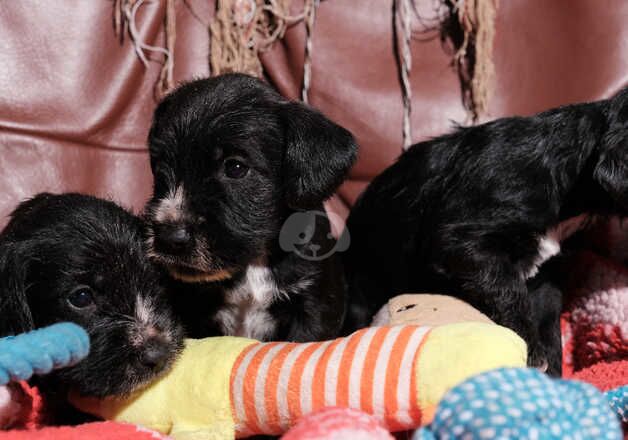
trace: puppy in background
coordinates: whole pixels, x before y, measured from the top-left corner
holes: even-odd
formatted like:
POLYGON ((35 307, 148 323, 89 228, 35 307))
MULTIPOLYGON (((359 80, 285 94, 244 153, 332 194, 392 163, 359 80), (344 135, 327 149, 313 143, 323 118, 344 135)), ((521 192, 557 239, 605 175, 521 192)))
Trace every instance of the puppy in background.
POLYGON ((173 278, 179 281, 176 299, 188 332, 197 337, 219 334, 245 336, 263 340, 311 341, 335 337, 339 334, 345 316, 346 296, 342 268, 337 254, 317 256, 330 238, 330 225, 322 203, 334 193, 355 160, 357 147, 350 133, 311 108, 300 103, 287 101, 261 80, 243 74, 228 74, 187 83, 164 99, 156 110, 148 141, 154 181, 154 194, 146 208, 149 231, 148 245, 153 259, 165 267, 173 278), (292 245, 301 245, 308 244, 307 253, 296 252, 292 245), (280 240, 282 225, 289 220, 289 226, 280 240), (295 227, 302 230, 295 238, 295 227), (301 215, 310 210, 316 215, 301 215))
POLYGON ((90 354, 75 366, 62 369, 36 379, 56 423, 74 422, 66 400, 69 390, 87 396, 99 397, 127 394, 146 384, 167 370, 182 347, 182 328, 174 318, 160 282, 160 273, 149 261, 145 251, 141 220, 113 203, 80 194, 55 195, 43 193, 19 205, 13 212, 9 223, 0 235, 0 336, 12 335, 63 321, 75 322, 85 328, 90 337, 90 354))
POLYGON ((546 261, 561 252, 560 242, 598 216, 626 216, 628 212, 628 88, 610 99, 597 102, 566 106, 529 117, 506 118, 473 127, 460 128, 453 133, 414 145, 371 183, 352 210, 347 225, 353 242, 345 256, 351 303, 346 332, 367 325, 375 312, 391 297, 404 292, 428 291, 459 296, 500 324, 510 327, 528 341, 530 365, 547 367, 550 374, 559 375, 561 370, 560 317, 560 296, 544 271, 539 272, 546 261))

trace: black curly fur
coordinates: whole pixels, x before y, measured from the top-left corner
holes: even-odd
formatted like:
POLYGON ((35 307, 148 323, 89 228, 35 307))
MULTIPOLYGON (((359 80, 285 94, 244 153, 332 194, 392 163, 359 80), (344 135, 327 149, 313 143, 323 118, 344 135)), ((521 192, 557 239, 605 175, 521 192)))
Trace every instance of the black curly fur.
POLYGON ((85 328, 90 337, 90 354, 75 366, 58 370, 37 380, 42 389, 64 400, 69 389, 84 395, 99 397, 129 393, 166 371, 182 347, 182 328, 174 318, 160 280, 161 274, 149 261, 144 248, 143 227, 140 219, 111 202, 80 194, 55 195, 43 193, 20 204, 11 215, 11 219, 0 237, 0 336, 11 335, 63 321, 75 322, 85 328), (94 303, 84 308, 74 307, 68 298, 78 289, 90 291, 94 303), (160 358, 146 362, 145 353, 149 350, 159 350, 160 358), (143 310, 138 310, 138 296, 143 299, 143 310))
POLYGON ((560 345, 555 343, 559 323, 555 310, 538 310, 557 308, 558 301, 531 300, 525 275, 538 255, 538 239, 565 219, 584 213, 627 216, 628 208, 628 88, 609 100, 561 107, 530 117, 511 117, 468 128, 458 128, 455 132, 415 145, 373 181, 354 207, 347 224, 352 237, 352 245, 345 257, 351 300, 347 331, 367 324, 372 316, 390 297, 403 292, 437 292, 459 296, 484 312, 496 321, 517 331, 529 344, 530 362, 534 365, 549 361, 551 374, 560 373, 560 345), (552 349, 548 349, 539 326, 544 311, 551 316, 552 349))
MULTIPOLYGON (((355 160, 357 147, 350 133, 315 110, 300 103, 287 101, 263 81, 243 74, 229 74, 184 84, 161 102, 156 110, 149 138, 151 165, 154 176, 154 193, 146 208, 146 216, 151 228, 150 244, 154 258, 172 273, 198 279, 226 270, 230 279, 184 284, 173 282, 179 292, 175 295, 189 332, 197 337, 226 333, 225 321, 215 313, 225 305, 225 295, 240 284, 248 266, 260 261, 269 267, 278 293, 266 310, 271 316, 265 322, 269 328, 253 337, 307 341, 333 337, 338 334, 344 319, 346 300, 342 269, 337 255, 318 261, 308 261, 280 247, 279 238, 282 225, 294 213, 312 210, 324 213, 323 202, 333 194, 355 160), (227 177, 225 170, 226 162, 235 158, 249 168, 247 176, 236 179, 227 177), (187 243, 175 250, 168 246, 167 233, 174 228, 189 235, 187 243), (166 201, 178 190, 182 206, 169 209, 170 218, 159 215, 166 201)), ((331 227, 327 220, 317 222, 313 241, 324 247, 331 227)), ((252 336, 245 332, 236 334, 252 336)))

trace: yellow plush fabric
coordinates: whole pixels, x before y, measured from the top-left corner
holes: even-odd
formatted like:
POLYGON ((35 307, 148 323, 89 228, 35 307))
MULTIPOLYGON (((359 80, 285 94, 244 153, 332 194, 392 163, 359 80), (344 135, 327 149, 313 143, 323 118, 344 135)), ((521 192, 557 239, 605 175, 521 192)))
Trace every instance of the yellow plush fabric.
POLYGON ((235 429, 230 400, 230 372, 239 354, 248 346, 258 342, 250 339, 233 337, 217 337, 200 340, 187 340, 184 351, 185 355, 180 357, 166 377, 156 382, 138 394, 124 401, 111 398, 100 401, 79 399, 73 399, 73 404, 87 412, 99 415, 106 419, 138 424, 172 436, 179 440, 221 440, 234 438, 235 429))
POLYGON ((391 430, 411 429, 429 423, 438 402, 448 389, 470 376, 498 367, 526 365, 526 345, 513 331, 496 325, 478 322, 466 322, 433 327, 412 326, 372 327, 333 341, 302 344, 281 342, 267 343, 236 337, 219 337, 187 341, 184 351, 169 373, 152 385, 127 399, 106 399, 101 401, 74 399, 73 403, 83 410, 110 420, 139 424, 172 436, 177 440, 228 439, 256 434, 282 433, 296 423, 299 417, 326 406, 347 406, 373 413, 391 430))
POLYGON ((526 367, 527 347, 523 339, 511 330, 494 324, 474 322, 464 322, 435 327, 431 331, 418 359, 416 369, 419 405, 424 415, 423 424, 430 423, 437 405, 445 393, 455 385, 480 372, 502 367, 526 367))

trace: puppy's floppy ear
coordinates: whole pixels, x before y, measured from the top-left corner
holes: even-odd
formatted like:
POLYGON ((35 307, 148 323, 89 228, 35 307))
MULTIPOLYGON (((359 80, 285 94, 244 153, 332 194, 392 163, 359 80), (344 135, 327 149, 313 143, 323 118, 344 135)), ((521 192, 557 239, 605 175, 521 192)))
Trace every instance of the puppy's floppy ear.
POLYGON ((13 334, 17 334, 34 328, 34 324, 30 309, 26 296, 26 287, 27 261, 21 256, 22 252, 22 244, 0 239, 0 337, 13 334))
POLYGON ((329 120, 319 112, 300 103, 292 102, 283 104, 280 111, 285 130, 286 143, 283 162, 284 192, 288 205, 294 209, 308 209, 318 205, 331 196, 343 180, 356 158, 357 146, 350 132, 329 120))

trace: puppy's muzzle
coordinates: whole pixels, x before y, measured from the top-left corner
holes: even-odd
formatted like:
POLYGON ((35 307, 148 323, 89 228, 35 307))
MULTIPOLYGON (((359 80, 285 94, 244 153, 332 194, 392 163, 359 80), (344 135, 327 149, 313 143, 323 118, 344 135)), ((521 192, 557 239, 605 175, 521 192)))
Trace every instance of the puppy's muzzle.
POLYGON ((161 371, 167 363, 172 352, 168 343, 157 338, 150 338, 142 348, 142 350, 139 355, 139 360, 142 365, 154 371, 161 371))
POLYGON ((154 225, 155 245, 158 250, 171 255, 180 255, 188 253, 191 250, 193 243, 192 237, 188 229, 182 225, 160 224, 154 225))

